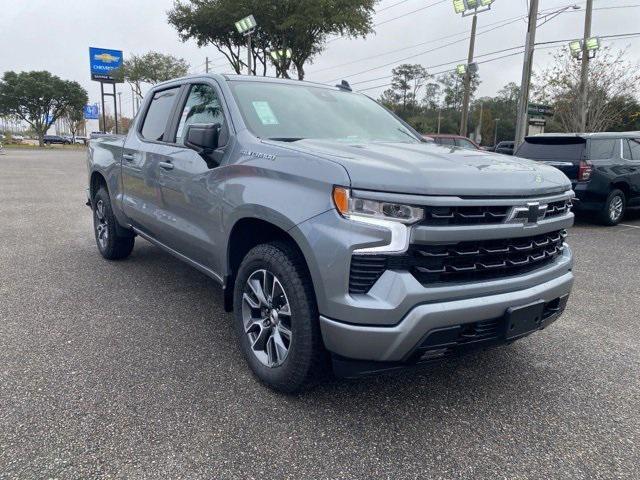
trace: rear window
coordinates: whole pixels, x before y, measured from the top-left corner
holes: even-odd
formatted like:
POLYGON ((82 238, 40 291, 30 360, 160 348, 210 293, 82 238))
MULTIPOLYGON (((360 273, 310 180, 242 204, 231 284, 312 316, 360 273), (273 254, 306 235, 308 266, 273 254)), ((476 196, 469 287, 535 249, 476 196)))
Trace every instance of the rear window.
POLYGON ((615 139, 592 139, 590 146, 590 154, 589 156, 590 160, 594 160, 609 159, 613 157, 617 140, 615 139))
POLYGON ((586 144, 585 139, 577 137, 554 137, 540 138, 532 137, 526 139, 524 143, 518 149, 516 155, 520 157, 536 160, 550 160, 579 162, 583 158, 586 144))

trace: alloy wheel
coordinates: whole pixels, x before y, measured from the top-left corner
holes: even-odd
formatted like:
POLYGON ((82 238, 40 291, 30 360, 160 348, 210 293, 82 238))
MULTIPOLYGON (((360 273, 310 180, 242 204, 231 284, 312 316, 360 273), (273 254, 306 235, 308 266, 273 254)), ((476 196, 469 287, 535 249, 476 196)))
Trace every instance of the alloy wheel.
POLYGON ((623 199, 619 196, 615 196, 611 201, 609 208, 609 213, 610 219, 614 222, 618 221, 622 215, 624 207, 624 203, 623 199))
POLYGON ((291 309, 287 295, 280 280, 271 272, 265 269, 261 269, 253 272, 249 277, 244 288, 242 302, 242 314, 244 330, 247 336, 252 353, 263 365, 272 368, 282 365, 286 359, 290 348, 292 339, 291 324, 291 309))
POLYGON ((105 212, 105 206, 103 200, 99 200, 96 204, 95 212, 96 218, 96 225, 95 225, 98 243, 103 250, 107 248, 109 235, 108 228, 108 221, 105 212))

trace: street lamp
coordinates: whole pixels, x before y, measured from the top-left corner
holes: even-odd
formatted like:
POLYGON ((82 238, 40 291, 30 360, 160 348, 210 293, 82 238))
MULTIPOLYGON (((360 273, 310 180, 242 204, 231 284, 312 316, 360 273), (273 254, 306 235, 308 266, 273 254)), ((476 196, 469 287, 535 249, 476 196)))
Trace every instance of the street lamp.
POLYGON ((471 89, 471 76, 472 72, 470 67, 473 63, 477 25, 477 14, 486 11, 490 10, 494 0, 453 0, 453 6, 456 14, 461 14, 463 17, 473 15, 472 27, 471 32, 468 58, 467 65, 469 66, 464 73, 464 94, 460 127, 460 135, 467 136, 467 130, 471 89))
POLYGON ((252 61, 252 52, 251 35, 254 31, 257 25, 257 24, 253 15, 249 15, 235 23, 235 27, 239 33, 247 37, 248 58, 247 56, 248 75, 251 75, 252 69, 251 65, 252 61))
POLYGON ((576 40, 569 43, 569 48, 571 53, 573 57, 581 61, 583 57, 583 52, 586 50, 590 59, 594 58, 597 52, 601 47, 601 42, 599 37, 591 37, 586 40, 586 44, 583 40, 576 40))
POLYGON ((288 49, 273 50, 269 53, 271 57, 278 67, 284 78, 284 73, 286 62, 284 61, 291 59, 292 55, 292 51, 289 47, 288 49))
POLYGON ((464 16, 474 15, 491 9, 491 7, 495 0, 453 0, 453 4, 454 10, 456 14, 461 14, 464 16))

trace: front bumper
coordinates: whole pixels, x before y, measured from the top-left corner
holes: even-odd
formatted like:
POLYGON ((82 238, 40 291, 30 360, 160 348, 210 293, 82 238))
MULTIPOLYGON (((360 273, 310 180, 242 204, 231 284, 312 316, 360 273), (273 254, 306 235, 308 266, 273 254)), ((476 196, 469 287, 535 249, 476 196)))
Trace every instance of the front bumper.
MULTIPOLYGON (((401 362, 410 363, 420 359, 415 357, 432 333, 451 327, 462 327, 480 322, 495 321, 499 323, 509 308, 522 306, 543 300, 548 307, 548 314, 540 324, 540 328, 544 328, 558 318, 564 308, 573 283, 573 274, 569 271, 563 275, 538 285, 522 290, 492 295, 442 302, 422 304, 415 307, 396 325, 386 327, 371 325, 357 325, 334 320, 323 316, 320 317, 321 329, 326 348, 336 356, 354 360, 382 362, 386 363, 401 362)), ((504 343, 508 341, 499 333, 492 343, 504 343)))

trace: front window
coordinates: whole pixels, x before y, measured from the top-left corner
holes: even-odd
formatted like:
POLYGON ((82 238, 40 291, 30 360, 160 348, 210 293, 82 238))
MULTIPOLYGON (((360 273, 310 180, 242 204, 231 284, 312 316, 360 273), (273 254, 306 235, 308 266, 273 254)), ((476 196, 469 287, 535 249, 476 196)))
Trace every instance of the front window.
POLYGON ((229 83, 248 129, 257 137, 285 141, 294 141, 302 139, 324 139, 354 143, 385 142, 421 143, 419 139, 388 111, 366 96, 351 92, 307 85, 296 85, 280 83, 235 81, 229 83))

